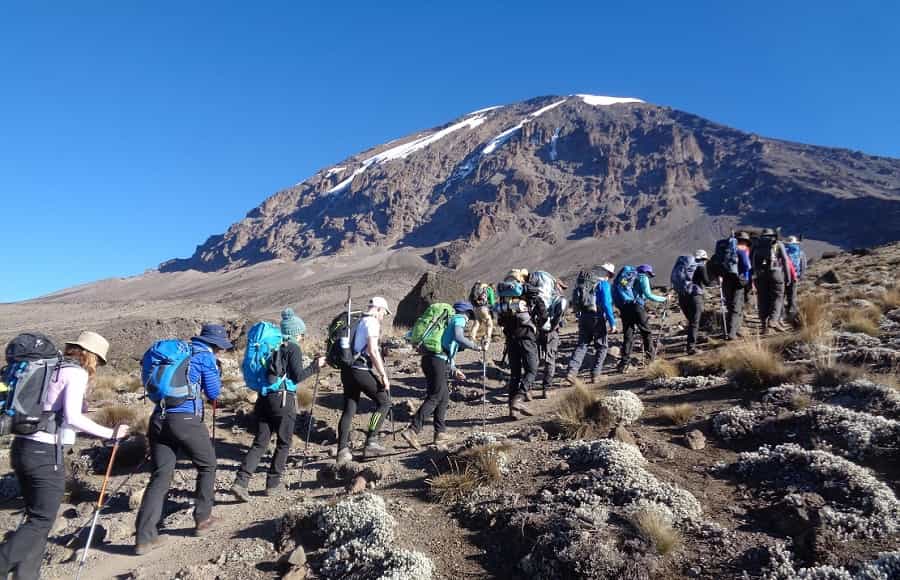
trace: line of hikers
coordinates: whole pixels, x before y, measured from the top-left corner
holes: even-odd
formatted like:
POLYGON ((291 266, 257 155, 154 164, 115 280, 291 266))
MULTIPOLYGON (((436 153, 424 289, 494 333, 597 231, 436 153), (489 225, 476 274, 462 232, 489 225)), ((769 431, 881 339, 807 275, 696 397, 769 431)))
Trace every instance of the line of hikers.
MULTIPOLYGON (((15 434, 10 458, 25 500, 25 518, 0 548, 0 575, 14 572, 21 578, 38 578, 45 546, 66 490, 62 446, 73 444, 76 430, 117 442, 130 434, 127 425, 105 428, 84 416, 85 402, 98 367, 106 364, 110 344, 96 332, 83 332, 60 352, 48 337, 35 333, 22 334, 8 344, 1 384, 0 435, 15 434)), ((351 462, 350 429, 363 393, 377 406, 368 423, 363 458, 376 458, 387 451, 380 438, 384 422, 391 412, 390 381, 381 352, 382 324, 391 311, 384 297, 372 297, 363 311, 352 311, 348 292, 347 311, 337 316, 329 327, 325 353, 304 368, 300 341, 306 326, 290 307, 282 311, 280 325, 260 321, 249 330, 242 368, 246 385, 258 393, 254 408, 253 439, 230 490, 241 501, 249 501, 248 485, 273 436, 277 442, 268 468, 265 495, 283 493, 282 479, 295 428, 297 385, 315 372, 318 386, 318 371, 326 364, 340 370, 344 398, 338 429, 337 465, 351 462)), ((447 442, 446 417, 450 399, 449 378, 465 379, 454 362, 459 351, 468 349, 483 353, 482 380, 486 381, 487 359, 495 318, 505 337, 504 362, 509 365, 508 400, 510 418, 531 414, 527 405, 539 374, 544 398, 553 384, 562 329, 569 306, 565 284, 545 271, 512 270, 495 288, 479 281, 472 288, 468 301, 431 305, 417 321, 407 337, 422 355, 421 365, 427 384, 425 399, 400 436, 415 450, 426 422, 432 419, 435 445, 447 442), (471 320, 471 339, 464 332, 471 320)), ((222 386, 217 354, 234 347, 224 326, 207 323, 191 341, 159 340, 143 356, 141 374, 148 398, 155 404, 147 432, 151 473, 136 520, 135 554, 146 554, 162 542, 158 530, 179 452, 188 457, 197 470, 194 516, 196 535, 204 535, 218 523, 213 511, 216 463, 215 449, 204 419, 204 398, 215 403, 222 386)), ((670 285, 687 320, 687 352, 692 355, 698 342, 704 290, 719 280, 725 339, 740 337, 744 301, 755 284, 763 333, 797 316, 797 285, 808 265, 799 240, 792 236, 782 243, 775 231, 766 229, 756 238, 742 231, 718 242, 712 259, 703 248, 676 261, 670 285)), ((657 352, 645 303, 666 303, 669 297, 652 292, 652 265, 616 267, 606 262, 593 271, 580 271, 572 296, 572 308, 578 320, 578 341, 568 363, 566 378, 574 382, 591 347, 595 351, 592 380, 600 377, 609 349, 609 335, 617 331, 616 308, 622 321, 623 339, 618 371, 628 372, 636 333, 641 337, 645 359, 651 362, 657 352)))

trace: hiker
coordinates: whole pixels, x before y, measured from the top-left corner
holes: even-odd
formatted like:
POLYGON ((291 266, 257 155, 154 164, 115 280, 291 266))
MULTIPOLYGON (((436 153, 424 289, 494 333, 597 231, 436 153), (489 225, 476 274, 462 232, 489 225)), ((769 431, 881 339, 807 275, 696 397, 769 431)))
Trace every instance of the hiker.
POLYGON ((106 440, 118 440, 126 437, 130 431, 127 425, 120 425, 110 429, 96 423, 84 415, 87 394, 96 374, 97 367, 107 364, 109 344, 106 339, 94 332, 84 331, 75 340, 65 343, 64 359, 60 360, 58 352, 46 337, 38 335, 21 335, 12 341, 7 349, 7 359, 15 348, 33 360, 37 358, 56 359, 48 363, 51 375, 43 395, 42 410, 52 416, 46 424, 48 430, 40 430, 30 435, 15 435, 10 452, 10 460, 25 502, 25 516, 19 528, 8 535, 0 548, 0 574, 4 579, 12 572, 15 578, 30 580, 39 578, 48 536, 53 527, 65 493, 66 481, 63 446, 72 446, 75 441, 75 433, 80 431, 106 440), (30 336, 39 340, 26 342, 20 340, 30 336))
POLYGON ((686 350, 688 355, 695 355, 704 303, 704 288, 710 286, 711 282, 707 269, 708 254, 704 249, 698 249, 693 256, 682 256, 678 258, 672 273, 672 288, 677 292, 678 304, 687 321, 687 333, 686 350))
POLYGON ((538 289, 526 283, 530 273, 524 269, 513 269, 497 289, 501 298, 495 307, 498 317, 498 322, 503 330, 506 340, 506 347, 510 368, 510 379, 508 385, 509 407, 509 417, 514 420, 518 418, 518 413, 531 415, 525 404, 530 398, 529 391, 536 378, 538 369, 538 356, 537 337, 538 327, 543 325, 547 317, 546 308, 540 297, 538 289))
POLYGON ((234 480, 231 491, 239 500, 246 502, 250 499, 248 487, 261 458, 268 448, 272 435, 276 435, 276 444, 267 475, 265 491, 265 496, 277 496, 284 492, 282 476, 292 443, 296 418, 296 386, 325 364, 325 357, 318 357, 308 368, 303 368, 303 353, 299 342, 306 329, 304 321, 291 309, 287 308, 281 312, 280 330, 284 341, 273 353, 267 367, 268 385, 275 387, 256 397, 253 416, 255 437, 234 480))
POLYGON ((136 519, 135 554, 140 555, 148 553, 161 543, 158 526, 163 516, 163 508, 175 469, 179 451, 187 455, 197 470, 194 510, 194 536, 204 536, 219 520, 212 515, 215 487, 216 453, 204 420, 204 406, 201 393, 212 402, 220 396, 221 379, 216 356, 219 352, 234 348, 223 325, 207 323, 202 326, 200 334, 190 339, 190 356, 187 378, 194 391, 187 398, 179 398, 180 403, 173 404, 165 398, 156 404, 150 419, 148 433, 152 471, 136 519))
POLYGON ((380 348, 381 325, 385 316, 392 314, 384 297, 374 297, 369 301, 367 310, 356 326, 351 339, 352 352, 356 358, 351 367, 341 369, 341 376, 344 392, 343 410, 339 423, 339 438, 336 464, 341 466, 351 461, 350 438, 353 419, 363 393, 375 403, 377 408, 370 417, 363 454, 365 459, 385 454, 387 450, 380 441, 380 431, 386 416, 390 409, 390 383, 383 361, 380 348))
POLYGON ((765 228, 753 243, 751 254, 753 273, 756 285, 758 312, 761 324, 761 334, 768 334, 773 329, 786 332, 787 328, 781 321, 784 309, 784 302, 786 285, 794 282, 795 278, 790 260, 787 255, 784 244, 779 241, 776 231, 770 228, 765 228))
POLYGON ((629 278, 631 296, 620 294, 618 306, 622 320, 623 336, 622 356, 617 369, 624 374, 629 371, 635 331, 639 332, 642 339, 645 362, 650 363, 656 356, 653 348, 652 333, 645 305, 646 301, 661 303, 667 302, 667 298, 653 294, 649 279, 655 276, 651 264, 642 264, 631 272, 627 271, 628 265, 622 270, 616 280, 616 290, 618 290, 620 280, 624 282, 623 273, 629 278))
POLYGON ((490 284, 482 283, 479 279, 473 286, 470 292, 469 301, 474 308, 474 314, 475 318, 471 330, 471 335, 472 341, 478 342, 478 333, 483 323, 484 326, 484 335, 483 344, 490 345, 493 333, 493 322, 492 309, 496 302, 496 296, 493 288, 490 284))
POLYGON ((733 340, 743 336, 741 330, 747 289, 752 286, 752 267, 750 257, 751 238, 747 232, 742 231, 727 240, 733 240, 734 248, 733 267, 723 269, 719 274, 726 307, 727 333, 726 340, 733 340))
POLYGON ((616 332, 616 322, 613 306, 610 282, 616 274, 615 266, 611 263, 604 263, 600 268, 599 280, 585 288, 584 299, 573 298, 578 319, 578 343, 569 361, 567 379, 570 383, 574 382, 580 370, 589 347, 593 346, 595 354, 594 364, 591 375, 592 382, 596 383, 602 373, 602 369, 608 352, 608 334, 616 332))
POLYGON ((446 432, 445 420, 450 400, 449 396, 448 373, 460 380, 466 377, 455 365, 455 357, 459 350, 468 349, 481 352, 483 347, 465 337, 465 324, 476 317, 476 310, 470 302, 461 301, 453 304, 454 315, 450 317, 441 339, 442 353, 435 353, 428 351, 423 354, 421 364, 427 383, 427 391, 426 398, 413 417, 410 425, 400 432, 401 437, 414 449, 420 449, 418 435, 422 432, 426 419, 433 416, 434 445, 446 444, 450 440, 446 432))
POLYGON ((789 321, 795 321, 799 318, 798 289, 799 283, 805 274, 808 264, 807 256, 802 248, 800 239, 793 235, 788 237, 784 245, 787 255, 790 260, 795 272, 794 280, 786 285, 785 297, 786 295, 785 319, 789 321))
POLYGON ((565 325, 565 315, 568 308, 568 302, 564 296, 560 295, 553 300, 548 310, 548 321, 539 331, 537 341, 539 360, 543 376, 542 381, 542 397, 546 399, 554 378, 556 370, 556 364, 560 343, 559 329, 565 325))

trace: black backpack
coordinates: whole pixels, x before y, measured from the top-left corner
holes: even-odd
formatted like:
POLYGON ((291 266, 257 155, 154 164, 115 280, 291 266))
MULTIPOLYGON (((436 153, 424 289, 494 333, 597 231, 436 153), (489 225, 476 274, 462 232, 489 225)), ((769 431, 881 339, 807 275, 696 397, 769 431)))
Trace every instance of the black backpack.
POLYGON ((760 236, 754 239, 752 247, 752 261, 754 273, 768 272, 773 270, 777 270, 779 266, 778 243, 776 236, 766 236, 760 236))
POLYGON ((4 399, 0 402, 0 435, 16 434, 21 435, 31 435, 39 431, 55 433, 59 424, 57 413, 43 410, 43 405, 46 389, 61 368, 79 366, 75 363, 65 360, 51 340, 43 334, 35 333, 23 333, 14 338, 6 347, 6 365, 0 372, 0 378, 7 388, 4 399))
POLYGON ((581 271, 578 275, 575 289, 573 291, 573 297, 572 301, 575 311, 580 314, 585 312, 596 313, 598 310, 596 299, 595 288, 598 281, 596 276, 591 271, 581 271))
POLYGON ((333 319, 328 328, 328 334, 326 338, 326 361, 332 368, 339 369, 350 368, 362 355, 353 354, 353 344, 359 323, 363 317, 363 312, 352 312, 350 316, 350 323, 348 328, 348 317, 346 312, 342 312, 333 319), (349 337, 349 346, 342 345, 342 340, 349 337))

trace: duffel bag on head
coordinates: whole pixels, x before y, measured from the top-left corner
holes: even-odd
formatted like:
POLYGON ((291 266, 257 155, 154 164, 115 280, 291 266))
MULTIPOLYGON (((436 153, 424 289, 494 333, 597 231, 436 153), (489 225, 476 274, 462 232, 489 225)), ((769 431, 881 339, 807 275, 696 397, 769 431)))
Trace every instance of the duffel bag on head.
POLYGON ((155 342, 142 358, 142 379, 147 397, 152 401, 159 404, 165 408, 179 406, 188 400, 198 398, 198 385, 191 384, 189 378, 189 370, 192 353, 192 347, 188 342, 176 339, 166 339, 155 342))
POLYGON ((278 350, 284 340, 279 326, 267 321, 260 321, 252 326, 248 332, 247 339, 247 345, 241 367, 242 374, 247 387, 256 392, 265 395, 269 389, 269 370, 273 353, 278 350))
POLYGON ((455 313, 453 306, 445 303, 436 303, 429 306, 414 324, 410 335, 410 339, 414 347, 424 351, 439 354, 443 352, 443 336, 451 318, 455 313))

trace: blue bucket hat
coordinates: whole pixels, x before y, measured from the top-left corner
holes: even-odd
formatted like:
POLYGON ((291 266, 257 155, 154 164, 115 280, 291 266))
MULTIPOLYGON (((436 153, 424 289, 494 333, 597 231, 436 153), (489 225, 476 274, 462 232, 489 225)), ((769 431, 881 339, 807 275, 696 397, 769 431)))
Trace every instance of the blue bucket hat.
POLYGON ((472 304, 466 301, 459 301, 454 303, 453 307, 456 312, 461 314, 474 313, 474 308, 472 304))
POLYGON ((232 349, 234 345, 228 338, 226 330, 224 326, 217 324, 203 324, 200 335, 193 337, 193 339, 224 350, 232 349))
POLYGON ((653 278, 655 275, 653 271, 652 265, 648 264, 643 264, 638 266, 636 270, 638 273, 645 274, 653 278))

